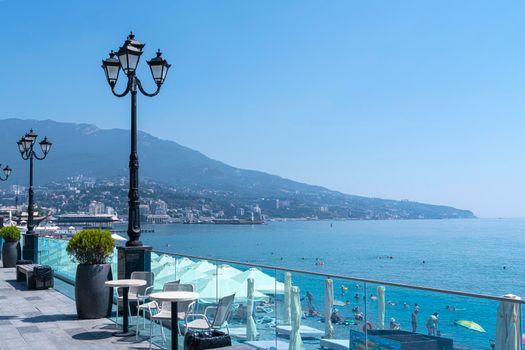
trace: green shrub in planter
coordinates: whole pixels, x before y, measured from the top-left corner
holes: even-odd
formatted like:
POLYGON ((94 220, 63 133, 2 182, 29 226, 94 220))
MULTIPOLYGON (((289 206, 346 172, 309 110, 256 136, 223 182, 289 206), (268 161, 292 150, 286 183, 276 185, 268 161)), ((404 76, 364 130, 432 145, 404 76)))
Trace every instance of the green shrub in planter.
POLYGON ((84 229, 73 236, 69 241, 67 247, 67 253, 73 257, 79 264, 86 265, 104 264, 108 263, 109 258, 113 253, 114 245, 114 241, 109 230, 93 229, 84 229))
POLYGON ((18 252, 17 247, 21 238, 20 231, 17 227, 10 226, 0 229, 0 237, 2 237, 5 242, 2 247, 2 259, 3 267, 7 268, 10 267, 15 267, 18 257, 18 252))
POLYGON ((7 227, 3 227, 0 231, 0 235, 4 240, 8 242, 12 242, 19 241, 21 237, 20 231, 17 227, 13 226, 9 226, 7 227))
POLYGON ((73 236, 70 240, 66 249, 69 255, 73 257, 78 263, 75 280, 75 299, 77 314, 81 319, 91 319, 107 317, 111 315, 112 299, 112 289, 105 287, 105 282, 112 279, 111 265, 108 264, 110 256, 113 254, 114 242, 110 232, 108 230, 94 229, 84 229, 73 236))

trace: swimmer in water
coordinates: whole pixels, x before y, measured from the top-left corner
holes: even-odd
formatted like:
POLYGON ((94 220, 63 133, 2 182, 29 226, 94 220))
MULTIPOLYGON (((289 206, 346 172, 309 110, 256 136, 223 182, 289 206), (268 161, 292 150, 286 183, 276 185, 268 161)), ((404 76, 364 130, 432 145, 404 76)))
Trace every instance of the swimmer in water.
POLYGON ((341 285, 341 294, 343 297, 348 289, 349 288, 344 285, 341 285))

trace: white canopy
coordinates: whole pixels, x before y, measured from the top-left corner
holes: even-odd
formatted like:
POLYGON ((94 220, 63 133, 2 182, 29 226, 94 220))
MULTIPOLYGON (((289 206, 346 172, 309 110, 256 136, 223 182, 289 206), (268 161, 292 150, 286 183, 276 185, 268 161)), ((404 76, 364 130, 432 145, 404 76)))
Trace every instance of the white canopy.
POLYGON ((333 338, 335 331, 331 320, 332 316, 332 312, 334 300, 333 280, 328 277, 325 281, 325 303, 324 307, 325 327, 325 338, 333 338))
POLYGON ((172 263, 174 262, 174 258, 173 257, 166 254, 163 254, 159 256, 157 260, 157 263, 163 265, 167 263, 172 263))
POLYGON ((501 302, 498 308, 497 312, 496 335, 496 350, 514 350, 521 349, 520 342, 521 344, 520 333, 520 304, 511 302, 514 300, 521 300, 521 298, 515 295, 509 294, 503 296, 504 298, 508 298, 510 302, 501 302))
MULTIPOLYGON (((219 298, 225 296, 230 295, 235 293, 235 301, 247 301, 247 283, 242 284, 232 279, 226 278, 221 279, 211 278, 208 276, 207 278, 199 279, 193 282, 196 292, 199 293, 199 299, 208 302, 215 302, 219 298)), ((268 299, 265 295, 256 291, 254 293, 254 300, 259 301, 268 299)))
POLYGON ((247 340, 251 341, 256 340, 257 334, 256 324, 253 317, 254 311, 254 298, 253 298, 255 290, 254 289, 254 279, 248 279, 247 284, 247 313, 246 330, 247 340))
POLYGON ((175 274, 174 267, 172 264, 166 263, 168 264, 161 265, 161 267, 157 273, 156 274, 154 270, 155 276, 155 280, 154 289, 158 290, 162 290, 163 287, 165 283, 174 281, 175 279, 175 274))
POLYGON ((218 276, 221 278, 233 278, 238 275, 242 273, 242 271, 238 269, 226 264, 218 265, 218 266, 212 270, 207 271, 207 273, 213 276, 218 276))
POLYGON ((177 273, 181 273, 183 272, 194 265, 194 262, 188 258, 186 257, 180 257, 182 258, 178 258, 175 260, 175 264, 177 272, 177 273))
POLYGON ((237 282, 241 283, 245 283, 250 278, 254 279, 255 283, 255 290, 262 293, 267 294, 284 294, 284 285, 282 282, 278 282, 275 278, 267 274, 256 268, 251 268, 233 277, 237 282))
POLYGON ((187 268, 184 272, 177 274, 177 279, 182 283, 187 284, 185 283, 194 284, 196 280, 204 279, 212 279, 212 277, 206 273, 201 271, 194 267, 187 268))
POLYGON ((112 233, 111 236, 113 240, 118 241, 126 241, 127 239, 115 233, 112 233))
POLYGON ((378 328, 380 329, 384 329, 385 309, 385 287, 383 286, 379 286, 377 287, 378 301, 378 328))
POLYGON ((293 286, 291 294, 291 330, 289 346, 289 350, 301 350, 303 346, 302 339, 300 333, 301 322, 302 312, 300 300, 300 291, 299 287, 293 286))
POLYGON ((201 260, 193 264, 192 268, 196 268, 195 269, 205 273, 211 270, 213 270, 217 267, 215 265, 210 263, 206 260, 201 260))

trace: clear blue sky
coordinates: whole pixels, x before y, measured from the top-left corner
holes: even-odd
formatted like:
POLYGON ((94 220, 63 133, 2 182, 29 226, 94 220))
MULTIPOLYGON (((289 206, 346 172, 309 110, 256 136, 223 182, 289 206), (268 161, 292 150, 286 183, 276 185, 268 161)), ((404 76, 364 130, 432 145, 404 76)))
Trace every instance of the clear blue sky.
MULTIPOLYGON (((481 217, 525 217, 525 1, 325 1, 241 0, 225 1, 44 1, 0 0, 0 31, 2 38, 0 61, 0 118, 16 117, 92 123, 104 128, 129 128, 129 100, 112 97, 99 64, 111 49, 117 49, 131 28, 146 45, 144 57, 149 59, 159 47, 173 66, 161 94, 155 98, 139 98, 139 128, 156 136, 176 141, 232 165, 259 170, 353 194, 451 205, 472 210, 481 217)), ((144 61, 140 73, 146 85, 153 87, 144 61)))

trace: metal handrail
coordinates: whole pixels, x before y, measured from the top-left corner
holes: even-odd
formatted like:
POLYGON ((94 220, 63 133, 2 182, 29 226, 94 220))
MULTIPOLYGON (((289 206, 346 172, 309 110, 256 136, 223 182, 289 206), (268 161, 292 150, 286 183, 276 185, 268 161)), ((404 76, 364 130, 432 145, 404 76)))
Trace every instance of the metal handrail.
POLYGON ((502 302, 511 302, 519 304, 525 304, 525 300, 521 299, 519 300, 502 297, 473 293, 451 290, 442 289, 422 286, 411 285, 400 283, 375 280, 342 275, 327 273, 323 273, 311 271, 267 265, 250 263, 217 258, 210 258, 193 255, 181 254, 156 250, 151 250, 156 253, 193 259, 213 261, 229 264, 240 265, 259 268, 288 272, 340 279, 350 280, 359 282, 376 284, 425 291, 469 297, 492 300, 502 302))

